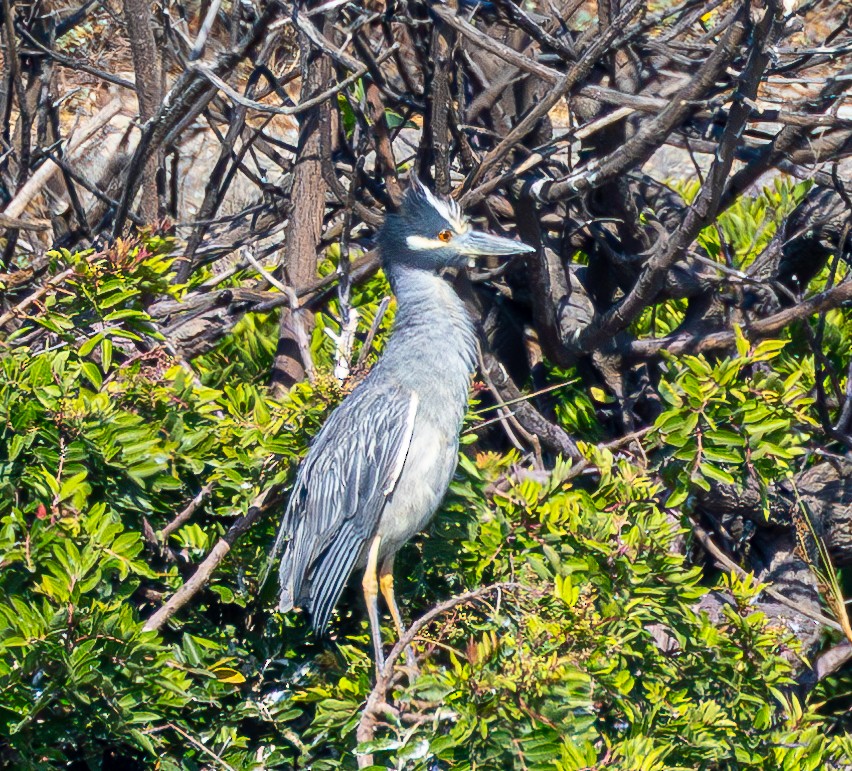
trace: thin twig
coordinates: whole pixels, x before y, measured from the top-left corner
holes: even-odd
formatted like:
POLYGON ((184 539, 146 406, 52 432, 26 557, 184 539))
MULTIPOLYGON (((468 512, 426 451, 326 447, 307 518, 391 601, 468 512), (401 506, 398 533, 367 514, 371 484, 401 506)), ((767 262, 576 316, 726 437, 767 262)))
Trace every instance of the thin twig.
POLYGON ((201 589, 205 586, 216 569, 241 535, 245 533, 278 499, 269 487, 253 499, 247 513, 236 520, 230 527, 225 535, 220 538, 190 578, 145 623, 143 629, 147 631, 160 631, 172 616, 190 602, 201 589))
POLYGON ((169 535, 174 532, 187 522, 210 495, 213 488, 213 482, 208 482, 179 514, 160 531, 159 536, 161 542, 165 542, 169 535))
MULTIPOLYGON (((694 517, 689 516, 690 525, 693 532, 702 545, 721 567, 736 574, 739 578, 745 578, 753 575, 742 568, 722 551, 715 543, 708 532, 700 525, 694 517)), ((840 624, 824 615, 813 610, 802 604, 791 600, 768 584, 762 591, 777 602, 826 627, 842 632, 840 624)))
MULTIPOLYGON (((457 596, 438 604, 412 623, 409 628, 396 643, 385 660, 383 668, 377 674, 377 680, 366 701, 356 731, 356 738, 360 745, 374 738, 377 715, 388 706, 386 700, 388 691, 391 685, 396 662, 423 629, 437 617, 455 608, 481 599, 490 593, 506 591, 522 591, 533 592, 532 588, 516 582, 502 582, 477 589, 457 596)), ((358 768, 366 768, 373 764, 372 754, 366 753, 358 756, 358 768)))
MULTIPOLYGON (((232 88, 209 67, 205 65, 197 64, 192 69, 202 75, 237 104, 266 114, 291 116, 299 114, 321 104, 359 80, 368 73, 368 68, 360 67, 353 74, 337 83, 332 87, 315 96, 291 107, 278 107, 253 100, 245 97, 232 88)), ((392 55, 394 51, 390 50, 383 53, 377 61, 382 62, 392 55)))

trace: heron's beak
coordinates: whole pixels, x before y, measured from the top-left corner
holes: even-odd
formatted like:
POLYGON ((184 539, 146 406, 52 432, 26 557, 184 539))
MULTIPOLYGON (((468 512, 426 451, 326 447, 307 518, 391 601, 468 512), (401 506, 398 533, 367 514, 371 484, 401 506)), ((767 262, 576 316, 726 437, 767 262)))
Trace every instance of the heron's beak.
POLYGON ((536 249, 522 242, 500 237, 477 231, 470 230, 465 233, 454 238, 453 245, 464 254, 470 256, 504 256, 536 252, 536 249))

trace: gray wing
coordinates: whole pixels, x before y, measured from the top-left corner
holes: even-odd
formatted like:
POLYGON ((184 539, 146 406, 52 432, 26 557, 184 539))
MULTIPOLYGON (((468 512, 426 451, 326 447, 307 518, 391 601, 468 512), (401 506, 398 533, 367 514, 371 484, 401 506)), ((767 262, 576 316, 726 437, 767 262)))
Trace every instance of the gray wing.
POLYGON ((411 441, 418 402, 415 392, 395 387, 374 388, 366 380, 331 415, 317 436, 300 468, 270 559, 274 560, 280 552, 280 608, 283 612, 299 606, 310 612, 313 629, 320 632, 325 628, 332 611, 364 547, 373 537, 383 509, 399 478, 411 441))

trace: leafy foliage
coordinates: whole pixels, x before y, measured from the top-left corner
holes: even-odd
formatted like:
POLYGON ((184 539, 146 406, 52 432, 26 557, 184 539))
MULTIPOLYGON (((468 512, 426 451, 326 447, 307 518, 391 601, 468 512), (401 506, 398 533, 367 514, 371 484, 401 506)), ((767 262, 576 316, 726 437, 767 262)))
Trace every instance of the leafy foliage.
MULTIPOLYGON (((371 751, 382 768, 644 769, 824 769, 849 767, 852 745, 834 715, 796 697, 792 680, 796 642, 751 606, 761 586, 723 575, 719 588, 734 599, 717 621, 699 609, 711 586, 681 555, 677 505, 706 480, 776 479, 806 447, 815 422, 809 397, 814 371, 792 355, 796 341, 768 341, 713 362, 697 356, 671 360, 660 385, 668 403, 643 448, 661 463, 669 490, 653 479, 647 465, 588 443, 582 449, 598 472, 592 483, 559 461, 551 473, 526 467, 518 456, 467 447, 450 495, 431 529, 400 554, 398 592, 408 619, 464 590, 505 581, 515 587, 454 608, 427 627, 416 646, 421 669, 393 685, 394 705, 372 743, 359 747, 354 734, 373 681, 366 622, 353 593, 338 612, 331 641, 316 642, 298 614, 273 614, 257 580, 277 522, 263 519, 235 545, 208 585, 162 632, 143 631, 144 620, 177 589, 260 491, 284 483, 342 390, 328 375, 276 402, 258 384, 257 354, 271 356, 269 320, 245 321, 191 372, 158 342, 159 332, 144 308, 148 297, 171 292, 168 242, 121 243, 105 254, 56 255, 74 274, 0 349, 0 759, 14 768, 355 768, 357 753, 371 751), (164 529, 202 489, 210 492, 189 520, 164 537, 164 529), (35 350, 27 341, 37 327, 49 329, 55 344, 35 350)), ((572 387, 559 391, 558 416, 574 430, 596 441, 603 433, 593 401, 572 387)), ((333 369, 337 306, 317 317, 312 347, 321 371, 333 369)), ((380 276, 353 294, 362 332, 372 324, 386 288, 380 276)), ((571 375, 552 371, 555 383, 571 375)))
POLYGON ((682 505, 693 485, 710 491, 710 481, 733 484, 755 479, 764 484, 778 479, 791 472, 791 461, 805 453, 808 436, 807 427, 817 425, 808 412, 813 402, 803 368, 797 368, 785 378, 777 371, 760 369, 759 363, 773 360, 787 344, 782 340, 764 340, 751 350, 738 329, 738 356, 711 363, 701 356, 686 356, 672 362, 671 379, 661 381, 660 392, 669 407, 657 419, 656 428, 665 444, 674 448, 666 470, 675 488, 668 506, 682 505))

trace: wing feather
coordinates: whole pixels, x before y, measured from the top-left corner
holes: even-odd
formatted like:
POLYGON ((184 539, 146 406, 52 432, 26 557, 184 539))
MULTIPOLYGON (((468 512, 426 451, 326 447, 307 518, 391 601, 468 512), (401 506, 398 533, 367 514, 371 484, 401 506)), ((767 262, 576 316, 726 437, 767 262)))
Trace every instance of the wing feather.
POLYGON ((322 630, 326 627, 341 592, 359 556, 359 550, 349 548, 352 534, 341 532, 329 547, 322 560, 323 580, 313 583, 314 591, 311 601, 311 621, 315 629, 322 630))
POLYGON ((418 403, 416 393, 398 387, 373 385, 369 378, 332 413, 313 443, 301 466, 270 557, 272 561, 280 554, 280 608, 284 611, 303 606, 311 615, 312 624, 317 631, 323 630, 357 560, 374 535, 386 502, 398 482, 412 439, 418 403))

